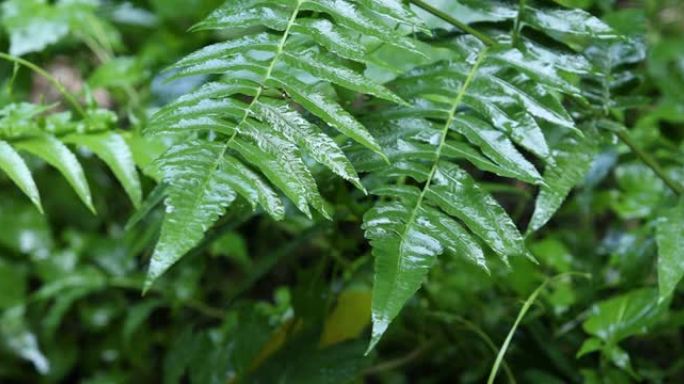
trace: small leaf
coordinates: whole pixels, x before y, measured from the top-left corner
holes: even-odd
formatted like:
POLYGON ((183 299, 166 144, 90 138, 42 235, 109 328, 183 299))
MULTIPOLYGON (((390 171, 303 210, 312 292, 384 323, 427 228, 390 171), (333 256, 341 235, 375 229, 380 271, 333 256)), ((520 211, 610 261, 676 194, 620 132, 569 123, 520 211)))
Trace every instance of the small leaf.
POLYGON ((257 112, 264 122, 304 149, 308 154, 318 162, 326 166, 336 174, 349 181, 360 189, 365 191, 354 168, 336 143, 316 126, 306 120, 295 110, 286 104, 275 100, 262 98, 255 106, 257 112))
POLYGON ((3 342, 7 345, 12 352, 24 359, 31 362, 35 368, 40 374, 45 375, 49 373, 50 369, 50 363, 40 349, 36 335, 27 328, 27 323, 25 317, 25 308, 22 306, 18 306, 5 311, 0 318, 0 335, 2 335, 3 342))
POLYGON ((456 118, 451 128, 461 133, 471 142, 479 146, 483 153, 502 167, 519 179, 527 182, 536 184, 542 182, 542 177, 534 166, 518 151, 510 140, 499 131, 492 129, 489 125, 478 119, 472 116, 463 115, 456 118))
POLYGON ((63 144, 55 137, 46 135, 41 137, 30 139, 17 144, 18 148, 29 152, 42 159, 60 171, 86 206, 95 214, 95 209, 92 203, 91 193, 83 170, 75 155, 63 144))
POLYGON ((73 134, 64 138, 65 142, 71 143, 83 146, 87 148, 93 152, 108 165, 122 185, 130 198, 135 208, 139 208, 142 200, 142 192, 139 178, 130 148, 123 138, 119 134, 112 132, 98 134, 73 134))
POLYGON ((284 72, 276 72, 270 82, 276 86, 282 87, 293 99, 319 117, 347 136, 384 157, 382 150, 373 137, 350 113, 343 109, 340 105, 284 72))
POLYGON ((241 154, 246 160, 259 168, 267 178, 287 196, 307 217, 312 217, 309 208, 309 203, 326 217, 331 217, 319 193, 315 180, 301 158, 296 147, 286 140, 268 132, 268 128, 259 129, 255 122, 252 122, 249 131, 250 135, 257 144, 245 139, 236 138, 231 142, 230 146, 241 154))
POLYGON ((466 172, 455 165, 443 162, 438 168, 434 176, 433 181, 426 194, 427 198, 450 215, 454 216, 462 220, 471 231, 483 239, 489 247, 499 255, 504 262, 508 262, 508 256, 529 256, 522 237, 513 221, 493 197, 488 193, 466 172))
POLYGON ((337 63, 331 59, 321 54, 305 53, 304 52, 290 53, 285 52, 281 55, 281 59, 290 66, 306 71, 314 76, 357 92, 368 94, 399 104, 405 104, 406 102, 382 85, 377 84, 373 81, 343 65, 337 63))
POLYGON ((544 183, 537 198, 533 215, 528 228, 528 233, 536 231, 546 224, 560 207, 572 188, 583 180, 590 168, 596 153, 596 149, 591 139, 582 139, 570 137, 566 137, 553 152, 554 164, 548 164, 544 174, 544 183))
POLYGON ((39 191, 34 181, 30 171, 23 159, 19 155, 7 142, 0 140, 0 169, 5 172, 16 185, 25 193, 40 212, 43 213, 39 191))
POLYGON ((670 296, 684 276, 684 198, 674 207, 668 210, 659 220, 657 224, 656 234, 656 238, 658 246, 658 269, 659 295, 661 301, 670 296))

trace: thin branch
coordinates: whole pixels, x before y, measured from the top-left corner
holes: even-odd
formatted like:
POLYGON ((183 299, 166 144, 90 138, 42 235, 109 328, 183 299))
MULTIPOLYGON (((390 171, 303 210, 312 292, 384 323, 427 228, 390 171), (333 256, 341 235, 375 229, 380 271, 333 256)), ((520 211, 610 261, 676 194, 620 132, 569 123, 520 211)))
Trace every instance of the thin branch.
POLYGON ((0 59, 19 64, 33 71, 46 79, 54 85, 55 87, 73 107, 79 114, 85 117, 87 115, 85 111, 77 100, 75 96, 69 92, 59 80, 46 71, 31 62, 24 59, 1 52, 0 53, 0 59))
POLYGON ((419 358, 424 353, 435 343, 431 341, 420 345, 416 348, 407 354, 398 358, 380 363, 374 366, 370 367, 363 372, 364 375, 372 375, 388 371, 394 370, 412 362, 419 358))
MULTIPOLYGON (((213 307, 201 301, 194 299, 189 299, 187 300, 181 300, 180 304, 184 306, 208 317, 220 320, 225 320, 225 312, 222 308, 213 307)), ((123 278, 117 277, 109 280, 107 284, 111 287, 129 290, 139 291, 143 283, 143 280, 139 280, 128 278, 123 278)), ((161 288, 153 287, 147 292, 151 292, 163 296, 164 292, 161 288)))
POLYGON ((635 141, 631 137, 626 129, 620 129, 615 131, 618 138, 631 149, 632 152, 644 163, 653 170, 658 177, 676 194, 680 195, 684 195, 684 186, 672 179, 654 158, 637 145, 635 141))
POLYGON ((456 19, 447 13, 421 0, 410 0, 410 2, 429 13, 476 37, 486 45, 488 46, 492 46, 496 44, 495 40, 483 33, 456 19))

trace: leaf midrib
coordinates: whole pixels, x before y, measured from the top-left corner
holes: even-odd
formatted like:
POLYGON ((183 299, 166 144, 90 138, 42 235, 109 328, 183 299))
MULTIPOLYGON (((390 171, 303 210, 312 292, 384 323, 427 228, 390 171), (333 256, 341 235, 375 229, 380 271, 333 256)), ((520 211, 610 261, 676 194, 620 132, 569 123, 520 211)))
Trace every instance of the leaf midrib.
MULTIPOLYGON (((452 125, 459 107, 461 106, 462 100, 480 65, 486 56, 488 49, 484 48, 480 53, 476 61, 469 72, 467 77, 454 101, 443 129, 441 133, 440 142, 437 148, 435 160, 422 190, 413 209, 410 217, 406 224, 403 232, 400 238, 399 251, 399 257, 397 263, 397 270, 401 270, 403 262, 402 251, 410 227, 415 221, 418 213, 426 194, 430 189, 430 185, 435 175, 450 126, 452 125)), ((393 291, 398 279, 393 278, 390 286, 393 291)))
MULTIPOLYGON (((298 0, 297 4, 290 17, 286 28, 279 43, 275 54, 271 61, 262 81, 258 86, 258 88, 248 107, 244 110, 244 114, 240 122, 236 125, 235 130, 229 139, 224 144, 214 165, 214 170, 218 167, 227 150, 232 142, 237 136, 240 130, 240 128, 247 120, 252 113, 252 109, 257 103, 259 98, 264 91, 264 85, 270 78, 273 70, 280 56, 283 52, 285 44, 289 35, 291 29, 298 15, 303 0, 298 0)), ((205 188, 209 181, 207 178, 201 187, 205 188)))

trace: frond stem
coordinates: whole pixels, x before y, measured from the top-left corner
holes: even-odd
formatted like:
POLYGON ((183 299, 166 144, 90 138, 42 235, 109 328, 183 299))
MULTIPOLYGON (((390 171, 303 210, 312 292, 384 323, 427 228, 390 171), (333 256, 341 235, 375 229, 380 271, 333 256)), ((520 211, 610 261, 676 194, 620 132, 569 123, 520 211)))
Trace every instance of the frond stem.
POLYGON ((270 78, 274 68, 283 50, 291 29, 295 22, 301 8, 302 0, 298 0, 297 5, 289 19, 287 26, 277 47, 276 52, 270 63, 263 80, 247 108, 241 120, 237 125, 235 130, 229 139, 225 143, 221 157, 223 156, 231 143, 237 135, 240 127, 246 122, 250 115, 254 106, 264 91, 264 83, 270 78))
POLYGON ((617 136, 624 144, 628 146, 633 153, 644 163, 653 170, 656 175, 676 194, 681 196, 684 195, 684 186, 672 179, 654 158, 637 145, 635 141, 631 137, 626 129, 620 129, 615 132, 617 136))
POLYGON ((477 38, 488 46, 492 46, 496 44, 496 41, 492 38, 470 26, 456 19, 447 13, 437 8, 436 8, 422 0, 410 0, 410 2, 429 13, 466 32, 477 38))
POLYGON ((33 71, 47 80, 52 83, 55 87, 73 107, 78 113, 84 117, 87 115, 85 111, 77 100, 75 96, 69 92, 59 80, 49 73, 37 65, 31 62, 21 58, 1 52, 0 53, 0 58, 13 63, 21 65, 33 71))
MULTIPOLYGON (((467 77, 460 89, 452 105, 445 123, 437 149, 434 163, 425 182, 422 190, 412 210, 409 218, 405 223, 404 228, 400 237, 399 251, 400 255, 404 246, 404 241, 407 237, 410 228, 416 220, 420 208, 425 196, 430 189, 430 185, 436 173, 443 148, 445 144, 449 129, 453 123, 457 112, 461 104, 462 100, 480 65, 486 56, 488 48, 484 48, 480 53, 476 61, 471 68, 467 77)), ((375 347, 375 345, 379 340, 374 338, 367 350, 366 354, 375 347)), ((400 256, 397 260, 397 269, 402 269, 403 258, 400 256)), ((393 290, 396 283, 396 279, 392 279, 390 291, 393 290)))
POLYGON ((519 41, 522 25, 521 25, 523 13, 526 7, 527 0, 519 0, 519 7, 517 15, 514 24, 512 39, 512 46, 516 47, 519 41))

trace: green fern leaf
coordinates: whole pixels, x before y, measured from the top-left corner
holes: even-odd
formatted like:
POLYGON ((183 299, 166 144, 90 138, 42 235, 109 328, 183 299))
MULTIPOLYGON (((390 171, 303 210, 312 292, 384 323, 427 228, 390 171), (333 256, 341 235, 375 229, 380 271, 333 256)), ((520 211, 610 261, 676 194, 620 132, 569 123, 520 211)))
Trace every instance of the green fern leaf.
POLYGON ((302 117, 299 113, 286 103, 276 99, 262 98, 254 107, 256 113, 273 128, 303 149, 314 159, 328 168, 341 177, 351 182, 361 190, 365 190, 353 166, 339 147, 331 138, 322 132, 319 128, 302 117))
MULTIPOLYGON (((338 103, 331 87, 324 91, 325 85, 333 85, 398 104, 406 103, 387 88, 371 80, 352 67, 346 60, 366 63, 370 45, 361 36, 370 36, 373 44, 379 41, 413 53, 419 51, 403 29, 424 29, 418 18, 401 2, 386 0, 380 3, 339 0, 307 1, 243 0, 225 4, 195 26, 195 30, 233 29, 238 35, 233 39, 204 47, 180 60, 171 69, 171 78, 199 75, 217 75, 227 77, 206 84, 160 109, 155 115, 146 131, 155 134, 171 133, 203 136, 207 130, 219 135, 211 145, 224 145, 217 162, 227 174, 238 172, 242 178, 239 183, 226 177, 220 179, 255 206, 260 205, 275 217, 283 217, 282 208, 271 194, 263 192, 270 187, 257 175, 262 174, 268 182, 290 199, 305 216, 312 217, 310 206, 329 219, 332 215, 303 156, 309 157, 365 192, 356 171, 337 142, 326 134, 324 129, 310 120, 310 116, 316 116, 324 126, 329 126, 385 159, 380 146, 366 128, 338 103), (327 15, 331 19, 310 17, 311 12, 327 15)), ((156 264, 169 266, 200 237, 192 236, 184 246, 173 246, 174 252, 158 253, 169 260, 161 262, 157 256, 156 264)), ((154 280, 164 268, 155 268, 148 281, 154 280)), ((206 180, 207 176, 199 172, 187 176, 206 180)), ((164 226, 180 225, 167 216, 164 226)), ((206 228, 215 220, 214 219, 202 222, 206 228)), ((203 209, 203 204, 197 204, 194 209, 203 209)))
POLYGON ((229 185, 227 180, 230 176, 224 169, 222 160, 226 149, 223 144, 192 141, 172 148, 157 161, 163 181, 168 185, 166 192, 166 212, 159 241, 152 256, 144 286, 144 291, 148 290, 156 278, 162 274, 201 239, 204 233, 223 213, 236 197, 236 193, 229 185))
POLYGON ((676 205, 668 210, 658 222, 656 232, 656 238, 658 246, 658 276, 659 294, 660 300, 664 300, 674 292, 678 284, 684 276, 684 199, 676 205))
POLYGON ((28 167, 24 161, 16 151, 6 142, 0 140, 0 169, 5 172, 16 185, 22 190, 41 213, 43 212, 39 191, 28 167))
POLYGON ((52 166, 59 170, 86 206, 91 212, 95 213, 95 209, 93 205, 91 193, 83 170, 75 155, 61 142, 53 136, 45 135, 17 143, 17 148, 29 152, 45 161, 52 166))
POLYGON ((469 35, 454 38, 453 59, 416 68, 392 81, 388 87, 411 103, 410 107, 394 106, 383 109, 369 120, 380 129, 373 131, 392 163, 387 167, 376 158, 363 159, 363 151, 350 154, 357 169, 373 173, 379 184, 386 184, 388 179, 410 180, 423 187, 415 190, 410 186, 380 189, 379 194, 384 197, 364 218, 365 235, 370 239, 376 261, 373 312, 373 332, 371 347, 376 344, 389 324, 403 305, 419 288, 436 258, 448 249, 449 240, 461 244, 456 253, 486 268, 483 252, 470 244, 476 244, 475 236, 508 265, 509 257, 527 257, 534 260, 526 248, 524 237, 502 206, 458 162, 464 159, 483 171, 542 186, 544 205, 558 205, 571 186, 563 192, 566 183, 574 185, 587 165, 583 160, 572 173, 563 174, 568 162, 556 152, 551 152, 545 136, 549 130, 574 135, 570 140, 581 141, 583 136, 559 99, 559 94, 583 99, 570 74, 589 70, 587 65, 574 67, 549 59, 547 53, 530 43, 527 52, 501 45, 489 49, 469 35), (430 210, 449 219, 450 226, 462 229, 460 236, 450 235, 427 217, 430 210), (542 177, 534 164, 524 156, 519 147, 536 156, 546 165, 547 178, 542 177), (559 202, 548 202, 548 191, 562 194, 559 202), (559 181, 550 175, 555 173, 567 180, 559 181), (441 121, 444 125, 437 125, 431 121, 441 121))
POLYGON ((548 166, 544 174, 545 183, 542 187, 536 201, 533 215, 528 228, 528 232, 533 232, 545 225, 559 208, 573 187, 580 183, 590 168, 596 152, 595 146, 591 140, 568 137, 563 140, 554 151, 554 163, 548 166))
POLYGON ((119 134, 112 132, 98 134, 73 134, 65 137, 63 142, 76 144, 88 148, 107 164, 124 188, 136 209, 140 206, 142 199, 142 192, 139 178, 129 146, 119 134))

